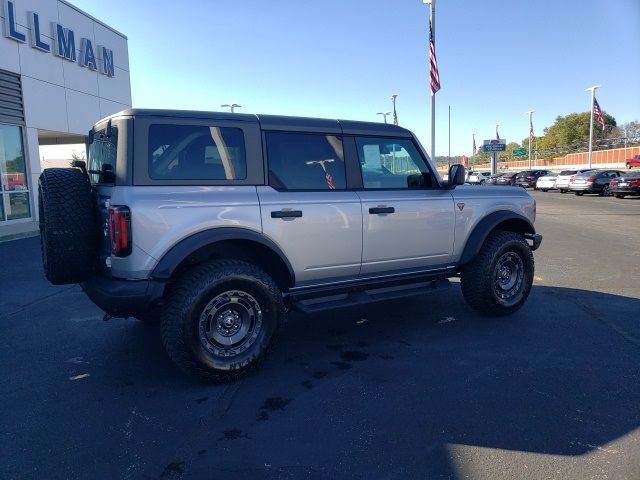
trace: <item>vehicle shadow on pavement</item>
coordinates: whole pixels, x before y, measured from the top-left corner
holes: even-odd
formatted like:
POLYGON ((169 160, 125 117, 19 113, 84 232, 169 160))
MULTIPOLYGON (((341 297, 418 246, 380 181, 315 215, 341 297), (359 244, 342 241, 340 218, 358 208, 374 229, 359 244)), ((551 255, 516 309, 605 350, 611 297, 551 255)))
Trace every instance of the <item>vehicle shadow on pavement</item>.
MULTIPOLYGON (((28 476, 28 472, 48 472, 48 478, 209 478, 215 473, 224 478, 459 478, 480 476, 471 466, 484 462, 486 476, 508 478, 553 477, 562 462, 544 462, 545 454, 568 458, 587 476, 589 455, 611 455, 612 464, 627 465, 628 477, 638 476, 640 462, 632 449, 616 446, 640 427, 640 299, 592 291, 535 285, 525 306, 511 317, 482 319, 465 305, 459 286, 431 295, 312 315, 293 313, 276 346, 258 371, 241 381, 224 385, 202 385, 183 376, 165 356, 157 328, 131 319, 102 322, 102 314, 77 287, 51 287, 41 282, 39 262, 16 248, 0 245, 0 254, 11 253, 13 261, 2 271, 1 332, 4 343, 0 358, 4 373, 0 397, 5 413, 0 422, 4 435, 0 452, 6 460, 0 470, 1 478, 28 476), (500 470, 514 452, 524 456, 500 470), (14 263, 23 257, 23 267, 14 263)), ((609 460, 598 463, 606 470, 609 460)))

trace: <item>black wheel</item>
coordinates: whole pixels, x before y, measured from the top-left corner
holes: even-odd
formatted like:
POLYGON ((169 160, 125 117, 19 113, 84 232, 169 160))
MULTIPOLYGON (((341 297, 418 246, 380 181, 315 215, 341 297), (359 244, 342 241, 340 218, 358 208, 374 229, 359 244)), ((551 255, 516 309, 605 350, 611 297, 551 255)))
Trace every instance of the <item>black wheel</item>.
POLYGON ((198 266, 182 275, 171 288, 161 315, 161 333, 164 346, 169 356, 185 373, 200 380, 220 382, 234 380, 250 372, 263 358, 285 320, 285 308, 280 290, 274 281, 265 272, 253 265, 235 260, 221 260, 198 266))
POLYGON ((627 163, 626 166, 627 169, 631 169, 632 167, 633 166, 629 163, 627 163))
POLYGON ((583 196, 584 194, 584 192, 575 192, 573 193, 577 196, 583 196))
POLYGON ((86 280, 92 270, 96 245, 96 235, 97 229, 95 205, 88 176, 79 169, 73 168, 50 168, 43 171, 39 178, 38 187, 39 197, 38 204, 42 259, 46 278, 54 285, 77 283, 86 280))
POLYGON ((546 189, 542 189, 543 192, 547 192, 550 190, 546 189))
POLYGON ((621 199, 625 197, 625 194, 616 194, 615 197, 619 199, 621 199))
POLYGON ((565 189, 560 189, 560 193, 562 194, 567 193, 567 190, 565 189))
POLYGON ((605 184, 599 193, 601 197, 602 196, 609 196, 611 195, 610 186, 609 184, 605 184))
POLYGON ((462 269, 461 286, 463 295, 467 303, 481 314, 489 316, 498 316, 510 314, 519 309, 528 297, 533 282, 534 270, 534 259, 530 248, 523 236, 513 232, 495 231, 489 235, 476 258, 462 269))

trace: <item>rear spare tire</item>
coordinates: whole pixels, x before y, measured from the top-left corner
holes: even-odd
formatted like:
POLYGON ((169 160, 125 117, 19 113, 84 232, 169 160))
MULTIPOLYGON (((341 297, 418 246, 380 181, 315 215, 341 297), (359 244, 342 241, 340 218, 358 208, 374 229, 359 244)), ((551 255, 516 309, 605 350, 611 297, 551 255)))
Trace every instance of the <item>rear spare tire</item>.
POLYGON ((39 199, 38 203, 42 258, 46 278, 54 285, 78 283, 86 280, 92 268, 96 239, 96 215, 89 177, 78 168, 52 168, 44 170, 40 176, 38 184, 39 199))

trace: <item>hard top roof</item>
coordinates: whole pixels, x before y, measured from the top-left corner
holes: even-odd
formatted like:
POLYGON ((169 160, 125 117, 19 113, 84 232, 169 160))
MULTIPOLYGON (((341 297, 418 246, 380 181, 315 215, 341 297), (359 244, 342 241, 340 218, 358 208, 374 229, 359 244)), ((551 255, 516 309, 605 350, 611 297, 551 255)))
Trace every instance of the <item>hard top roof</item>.
POLYGON ((391 124, 346 120, 257 114, 179 110, 159 109, 145 109, 133 108, 118 112, 97 122, 99 124, 111 119, 119 117, 161 117, 203 119, 231 121, 253 123, 259 123, 262 130, 280 130, 313 132, 318 131, 330 133, 338 133, 368 135, 391 135, 403 137, 412 137, 411 132, 405 128, 391 124))

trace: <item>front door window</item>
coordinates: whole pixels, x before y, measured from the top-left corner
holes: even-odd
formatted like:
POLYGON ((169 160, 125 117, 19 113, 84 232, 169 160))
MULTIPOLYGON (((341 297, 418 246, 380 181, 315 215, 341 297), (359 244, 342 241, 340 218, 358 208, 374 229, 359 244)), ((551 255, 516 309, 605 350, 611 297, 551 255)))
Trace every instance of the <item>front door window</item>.
POLYGON ((26 162, 22 137, 22 129, 18 126, 0 124, 0 194, 1 198, 0 207, 0 222, 30 218, 29 191, 26 170, 26 162))

